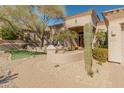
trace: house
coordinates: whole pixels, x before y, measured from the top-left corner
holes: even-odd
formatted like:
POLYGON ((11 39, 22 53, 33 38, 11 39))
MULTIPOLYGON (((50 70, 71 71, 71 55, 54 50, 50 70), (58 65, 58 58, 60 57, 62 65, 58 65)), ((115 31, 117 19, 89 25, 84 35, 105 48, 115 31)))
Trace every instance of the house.
POLYGON ((77 14, 70 16, 68 16, 64 17, 64 23, 62 24, 55 25, 50 27, 52 31, 55 31, 56 27, 58 29, 62 29, 60 30, 64 29, 68 29, 74 31, 76 31, 77 32, 79 37, 78 38, 77 43, 80 47, 84 47, 83 40, 83 28, 85 24, 90 23, 93 25, 93 31, 95 32, 97 24, 100 20, 99 19, 95 12, 95 10, 90 10, 77 14))
MULTIPOLYGON (((104 19, 102 22, 97 15, 96 16, 95 10, 91 10, 77 14, 71 16, 67 16, 64 18, 64 22, 63 25, 60 26, 58 25, 53 26, 55 29, 56 27, 68 29, 76 31, 79 35, 77 42, 79 46, 84 47, 83 42, 83 28, 85 24, 90 23, 94 26, 93 33, 94 31, 98 31, 99 29, 103 29, 104 31, 108 33, 108 61, 117 62, 122 63, 124 60, 124 8, 118 8, 120 9, 115 9, 107 11, 102 12, 102 14, 104 18, 104 19)), ((52 30, 52 27, 51 28, 52 30)))
POLYGON ((96 31, 100 30, 104 30, 102 31, 107 32, 107 28, 104 20, 98 22, 96 27, 96 31))
MULTIPOLYGON (((104 18, 102 21, 99 18, 96 14, 95 10, 90 10, 73 15, 69 16, 65 16, 64 19, 64 23, 56 24, 48 27, 47 29, 51 31, 51 32, 53 35, 56 31, 61 30, 70 29, 68 30, 76 31, 78 34, 78 39, 76 40, 79 47, 84 47, 83 39, 84 25, 89 23, 92 24, 93 28, 93 32, 95 32, 101 29, 106 32, 108 33, 108 61, 123 63, 124 59, 124 8, 117 8, 119 9, 114 9, 107 11, 102 12, 102 14, 104 18)), ((30 31, 28 31, 25 32, 25 36, 29 36, 29 33, 33 38, 31 39, 37 38, 38 40, 38 37, 35 37, 35 33, 30 31)))
POLYGON ((100 20, 99 19, 97 15, 96 17, 96 13, 95 10, 90 10, 77 14, 70 16, 66 16, 65 19, 65 25, 66 29, 72 30, 77 32, 79 37, 78 38, 77 42, 80 47, 84 47, 83 38, 83 33, 84 25, 88 23, 91 23, 93 26, 93 31, 95 32, 97 24, 100 20))
POLYGON ((108 61, 123 63, 124 61, 124 8, 120 8, 118 9, 114 9, 109 11, 105 11, 101 14, 103 14, 107 29, 108 33, 108 61))

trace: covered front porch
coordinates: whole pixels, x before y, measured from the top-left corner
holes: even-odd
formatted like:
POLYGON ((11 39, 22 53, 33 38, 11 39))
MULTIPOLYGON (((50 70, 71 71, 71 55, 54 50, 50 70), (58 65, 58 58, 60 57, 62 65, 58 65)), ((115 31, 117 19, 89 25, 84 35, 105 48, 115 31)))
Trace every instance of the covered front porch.
MULTIPOLYGON (((85 48, 84 47, 84 26, 77 26, 73 27, 67 28, 72 31, 76 31, 78 34, 78 39, 77 37, 76 41, 79 47, 85 48)), ((96 29, 93 25, 93 33, 95 33, 96 29)))
POLYGON ((85 27, 81 26, 77 26, 75 27, 67 28, 72 31, 76 31, 78 34, 78 39, 77 37, 76 41, 79 47, 84 47, 83 32, 83 28, 85 27))

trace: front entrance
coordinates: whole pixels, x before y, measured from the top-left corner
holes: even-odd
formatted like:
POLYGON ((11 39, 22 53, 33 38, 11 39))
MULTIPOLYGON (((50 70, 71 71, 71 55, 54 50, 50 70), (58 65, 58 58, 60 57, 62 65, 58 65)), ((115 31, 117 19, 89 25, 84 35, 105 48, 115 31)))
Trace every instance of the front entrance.
POLYGON ((84 47, 83 34, 83 32, 79 32, 81 33, 78 33, 78 37, 79 35, 78 40, 78 44, 80 47, 84 47))
POLYGON ((69 28, 70 30, 75 31, 78 33, 78 37, 76 41, 79 47, 84 47, 84 43, 83 40, 84 42, 83 37, 83 26, 77 26, 79 27, 75 27, 69 28))

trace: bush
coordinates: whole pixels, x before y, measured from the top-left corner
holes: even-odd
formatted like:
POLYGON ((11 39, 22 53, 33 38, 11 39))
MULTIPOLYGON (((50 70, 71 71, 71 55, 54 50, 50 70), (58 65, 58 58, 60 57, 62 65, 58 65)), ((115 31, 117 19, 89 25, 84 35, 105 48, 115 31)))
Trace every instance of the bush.
POLYGON ((7 40, 15 40, 19 37, 12 31, 14 30, 10 27, 5 26, 7 27, 2 27, 0 30, 0 37, 2 37, 2 39, 7 40))
POLYGON ((93 51, 93 58, 97 60, 98 62, 103 63, 107 61, 108 57, 108 49, 106 48, 94 48, 93 51))

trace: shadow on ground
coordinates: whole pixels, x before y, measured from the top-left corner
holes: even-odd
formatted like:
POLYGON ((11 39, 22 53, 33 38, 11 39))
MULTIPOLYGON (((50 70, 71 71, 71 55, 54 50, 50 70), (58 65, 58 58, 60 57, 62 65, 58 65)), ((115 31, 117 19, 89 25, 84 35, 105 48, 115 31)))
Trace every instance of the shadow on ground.
POLYGON ((16 78, 17 78, 18 74, 19 73, 12 74, 10 73, 9 75, 5 76, 0 76, 0 84, 2 84, 7 83, 16 78))

